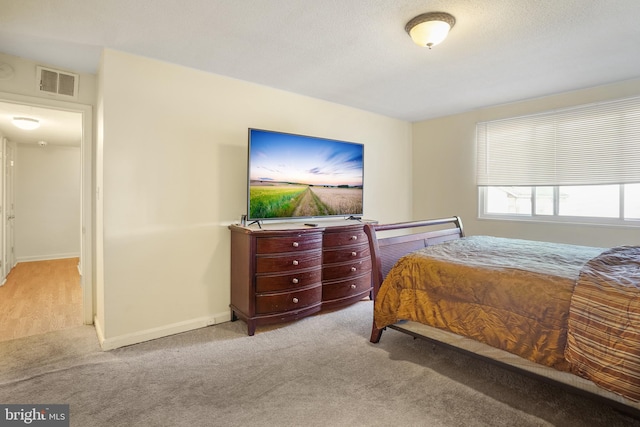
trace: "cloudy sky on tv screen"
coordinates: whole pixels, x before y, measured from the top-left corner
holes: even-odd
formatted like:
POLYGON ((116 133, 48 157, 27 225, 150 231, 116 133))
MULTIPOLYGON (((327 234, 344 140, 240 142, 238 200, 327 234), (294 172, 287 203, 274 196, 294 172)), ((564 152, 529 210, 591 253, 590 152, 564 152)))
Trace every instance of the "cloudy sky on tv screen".
POLYGON ((311 185, 362 187, 363 181, 363 145, 359 144, 263 131, 252 130, 251 137, 250 180, 252 184, 256 182, 266 183, 271 182, 276 183, 281 182, 311 185))

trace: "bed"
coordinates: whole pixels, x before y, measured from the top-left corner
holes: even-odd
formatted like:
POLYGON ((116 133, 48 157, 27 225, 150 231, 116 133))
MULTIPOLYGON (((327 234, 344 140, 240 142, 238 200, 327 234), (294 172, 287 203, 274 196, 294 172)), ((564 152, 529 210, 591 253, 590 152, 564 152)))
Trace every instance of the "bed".
POLYGON ((389 224, 369 224, 365 226, 373 261, 373 282, 374 316, 370 341, 376 344, 387 327, 416 337, 424 338, 541 379, 547 380, 601 400, 636 417, 640 416, 640 246, 601 248, 485 236, 465 236, 460 217, 447 218, 389 224))

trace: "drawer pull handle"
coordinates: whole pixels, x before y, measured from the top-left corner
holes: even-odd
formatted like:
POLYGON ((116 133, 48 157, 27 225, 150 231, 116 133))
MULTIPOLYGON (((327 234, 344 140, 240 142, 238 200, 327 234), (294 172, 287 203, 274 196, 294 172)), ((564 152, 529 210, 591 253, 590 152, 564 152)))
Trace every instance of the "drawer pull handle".
POLYGON ((352 237, 351 235, 350 240, 357 240, 357 236, 355 235, 353 236, 352 237))
POLYGON ((299 264, 298 260, 293 260, 292 263, 294 266, 300 265, 299 264))
POLYGON ((295 296, 292 300, 293 303, 297 303, 299 302, 298 298, 295 298, 295 296))
POLYGON ((299 247, 299 243, 298 242, 294 242, 293 241, 292 246, 296 248, 299 247))
POLYGON ((351 267, 351 272, 356 272, 357 270, 357 268, 355 267, 351 267))
POLYGON ((356 289, 356 284, 351 284, 350 287, 352 289, 356 289))
POLYGON ((353 257, 357 256, 357 252, 353 251, 352 253, 351 251, 351 256, 355 256, 353 257))
POLYGON ((299 283, 299 279, 297 278, 293 278, 292 281, 293 284, 297 284, 299 283))

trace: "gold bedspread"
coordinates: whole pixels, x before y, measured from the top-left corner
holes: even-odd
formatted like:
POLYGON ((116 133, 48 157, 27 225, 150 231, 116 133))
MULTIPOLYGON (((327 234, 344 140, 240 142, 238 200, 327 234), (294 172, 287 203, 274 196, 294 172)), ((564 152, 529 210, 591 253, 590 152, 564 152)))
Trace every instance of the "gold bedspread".
POLYGON ((481 236, 472 236, 435 245, 402 257, 387 276, 376 297, 374 315, 376 327, 381 328, 402 320, 412 320, 453 332, 510 352, 532 361, 561 370, 569 370, 564 354, 567 337, 567 325, 570 301, 576 280, 583 265, 603 250, 598 248, 481 236))

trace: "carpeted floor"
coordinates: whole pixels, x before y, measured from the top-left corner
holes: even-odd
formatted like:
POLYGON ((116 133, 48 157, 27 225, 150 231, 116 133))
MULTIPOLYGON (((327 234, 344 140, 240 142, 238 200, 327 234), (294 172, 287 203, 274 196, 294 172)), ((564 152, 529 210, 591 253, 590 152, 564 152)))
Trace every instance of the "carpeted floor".
POLYGON ((345 309, 318 315, 284 326, 259 330, 253 338, 246 335, 246 325, 240 320, 106 352, 100 351, 93 328, 86 326, 0 343, 0 403, 64 403, 70 405, 71 426, 470 426, 640 426, 640 422, 604 405, 523 376, 391 330, 385 332, 379 345, 368 343, 372 303, 363 301, 345 309))

